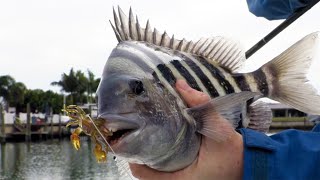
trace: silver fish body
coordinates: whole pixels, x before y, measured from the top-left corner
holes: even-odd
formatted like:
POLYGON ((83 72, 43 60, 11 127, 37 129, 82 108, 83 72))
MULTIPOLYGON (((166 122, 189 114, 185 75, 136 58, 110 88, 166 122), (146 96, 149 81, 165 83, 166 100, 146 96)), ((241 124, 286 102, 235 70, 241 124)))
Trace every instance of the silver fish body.
POLYGON ((119 18, 115 14, 115 23, 113 27, 119 43, 112 52, 105 66, 100 84, 97 91, 98 101, 98 110, 99 118, 105 122, 105 127, 114 132, 112 137, 106 137, 116 154, 133 163, 145 164, 152 168, 163 171, 173 171, 181 169, 189 165, 196 159, 199 149, 202 135, 215 139, 224 135, 212 133, 205 122, 211 120, 205 115, 215 111, 224 117, 236 128, 240 124, 245 127, 250 127, 250 123, 259 128, 264 127, 267 121, 266 116, 259 118, 259 112, 266 106, 256 103, 258 108, 251 107, 257 116, 245 120, 239 116, 243 113, 248 101, 253 98, 267 97, 277 100, 301 110, 315 114, 320 114, 320 108, 308 103, 304 103, 303 100, 313 100, 320 104, 320 98, 311 87, 306 85, 303 89, 296 89, 296 83, 305 83, 306 75, 308 68, 307 64, 311 62, 312 58, 306 63, 303 58, 308 56, 314 52, 314 47, 318 39, 317 32, 309 35, 291 47, 287 51, 254 72, 242 74, 236 72, 243 61, 244 54, 234 44, 223 38, 218 37, 211 39, 201 40, 196 43, 188 42, 184 40, 177 41, 174 37, 170 39, 166 33, 160 35, 156 30, 152 31, 148 22, 146 28, 141 28, 138 22, 134 20, 131 10, 128 20, 119 8, 119 18), (175 84, 178 79, 184 80, 192 87, 207 94, 213 99, 202 107, 188 108, 175 88, 175 84))

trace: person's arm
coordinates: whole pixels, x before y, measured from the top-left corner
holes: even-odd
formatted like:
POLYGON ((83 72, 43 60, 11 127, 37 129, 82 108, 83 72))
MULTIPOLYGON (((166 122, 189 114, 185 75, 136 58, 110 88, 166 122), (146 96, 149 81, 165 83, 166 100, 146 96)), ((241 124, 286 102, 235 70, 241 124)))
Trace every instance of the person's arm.
POLYGON ((306 6, 312 0, 247 0, 248 7, 250 12, 259 17, 264 17, 269 20, 286 19, 298 9, 306 6))
POLYGON ((256 132, 249 129, 240 129, 239 132, 243 135, 244 147, 244 166, 243 179, 249 180, 274 179, 287 179, 294 180, 307 179, 313 180, 320 179, 320 125, 317 125, 312 132, 293 130, 286 130, 271 136, 256 132))

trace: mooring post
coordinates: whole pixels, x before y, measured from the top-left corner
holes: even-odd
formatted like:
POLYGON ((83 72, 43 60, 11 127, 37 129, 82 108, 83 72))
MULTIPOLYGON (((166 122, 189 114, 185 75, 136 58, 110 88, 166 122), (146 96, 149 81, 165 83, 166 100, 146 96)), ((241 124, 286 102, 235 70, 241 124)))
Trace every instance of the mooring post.
POLYGON ((50 108, 50 127, 51 127, 50 132, 51 136, 50 134, 52 140, 53 136, 53 110, 54 109, 50 108))
POLYGON ((5 170, 5 167, 9 165, 7 165, 8 163, 6 161, 6 157, 5 159, 6 155, 6 149, 5 144, 2 143, 0 144, 1 148, 1 164, 0 168, 3 170, 5 170))
POLYGON ((93 106, 89 105, 89 114, 91 118, 92 116, 92 107, 93 106))
POLYGON ((0 139, 1 143, 4 143, 6 139, 5 128, 5 121, 4 117, 3 108, 1 104, 0 105, 0 114, 1 128, 1 134, 0 139))
POLYGON ((30 107, 30 103, 27 103, 27 117, 26 132, 26 140, 27 142, 31 141, 31 117, 30 112, 31 114, 30 110, 31 112, 30 107))
POLYGON ((44 131, 46 134, 45 136, 47 140, 48 136, 48 131, 49 117, 47 113, 46 113, 45 118, 45 122, 44 131))
POLYGON ((58 127, 60 127, 58 129, 59 133, 58 136, 59 134, 59 139, 60 139, 62 135, 61 124, 61 114, 59 114, 59 123, 58 127))

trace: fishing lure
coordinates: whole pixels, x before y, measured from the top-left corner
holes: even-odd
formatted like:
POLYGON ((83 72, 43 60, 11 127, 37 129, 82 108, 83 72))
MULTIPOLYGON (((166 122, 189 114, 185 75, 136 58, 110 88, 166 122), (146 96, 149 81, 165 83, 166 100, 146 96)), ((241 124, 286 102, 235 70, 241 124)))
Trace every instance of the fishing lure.
POLYGON ((83 109, 78 106, 74 105, 70 105, 65 108, 62 111, 66 112, 67 116, 69 116, 70 120, 71 121, 67 123, 66 127, 68 127, 72 125, 76 125, 78 126, 72 133, 70 137, 71 141, 73 145, 76 150, 79 150, 80 146, 80 138, 79 136, 82 132, 89 136, 91 136, 91 138, 95 144, 95 148, 94 148, 93 152, 96 158, 97 162, 104 162, 106 161, 108 148, 107 146, 102 146, 99 140, 101 132, 105 137, 110 136, 112 136, 112 132, 105 128, 103 128, 101 121, 93 120, 90 116, 85 113, 83 109), (98 131, 99 128, 100 132, 100 134, 98 131))

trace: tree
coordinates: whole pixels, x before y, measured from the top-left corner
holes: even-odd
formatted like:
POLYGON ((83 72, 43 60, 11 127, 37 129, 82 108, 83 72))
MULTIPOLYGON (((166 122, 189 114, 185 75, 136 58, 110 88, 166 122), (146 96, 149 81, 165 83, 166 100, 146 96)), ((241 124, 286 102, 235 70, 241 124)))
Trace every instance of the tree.
POLYGON ((98 87, 98 86, 100 82, 100 78, 95 79, 95 75, 89 70, 87 71, 88 75, 86 78, 85 74, 81 71, 79 70, 75 71, 72 67, 69 73, 70 74, 63 73, 61 76, 61 80, 59 81, 52 82, 51 85, 56 85, 61 87, 62 91, 69 93, 69 97, 71 98, 71 104, 85 103, 88 102, 92 103, 94 100, 93 96, 98 87), (85 97, 85 92, 86 94, 87 97, 85 97))
POLYGON ((88 97, 87 98, 89 103, 93 103, 94 102, 93 93, 94 95, 96 91, 100 82, 100 78, 95 79, 95 76, 88 68, 87 73, 88 71, 87 83, 88 81, 87 86, 87 93, 88 97))
MULTIPOLYGON (((63 95, 58 94, 53 92, 49 90, 44 93, 44 97, 43 102, 44 102, 43 107, 44 107, 44 111, 46 111, 48 107, 51 107, 53 111, 53 113, 61 113, 61 109, 63 108, 63 95)), ((67 102, 67 104, 71 104, 71 102, 67 102)))
MULTIPOLYGON (((3 100, 6 102, 7 107, 11 106, 16 108, 16 112, 26 112, 26 105, 30 102, 31 112, 41 112, 45 113, 52 108, 54 113, 61 113, 61 109, 63 108, 63 95, 58 94, 51 91, 44 91, 40 89, 31 90, 26 88, 24 84, 20 82, 16 82, 14 78, 8 75, 4 76, 0 76, 0 95, 1 105, 3 100)), ((73 104, 69 101, 67 101, 68 104, 73 104)), ((78 72, 79 76, 81 76, 78 72)))
POLYGON ((9 89, 15 82, 14 78, 8 75, 4 75, 6 76, 0 76, 0 96, 4 98, 7 102, 9 98, 9 89))
POLYGON ((85 101, 84 94, 87 90, 87 87, 88 81, 84 74, 84 73, 79 70, 75 72, 72 67, 69 73, 70 74, 63 73, 60 81, 52 82, 51 85, 56 85, 61 87, 64 92, 70 93, 71 101, 72 104, 79 103, 84 103, 85 101))
POLYGON ((79 70, 76 72, 76 76, 78 84, 77 88, 76 95, 78 101, 76 102, 81 103, 85 103, 85 99, 86 99, 84 95, 84 94, 87 90, 88 79, 85 77, 84 73, 79 70))
POLYGON ((71 97, 71 103, 74 104, 74 93, 75 95, 78 88, 78 84, 76 76, 76 74, 73 69, 72 67, 68 75, 65 73, 64 72, 61 76, 61 80, 59 81, 52 82, 51 85, 56 85, 61 87, 64 92, 70 93, 71 97))
POLYGON ((19 82, 15 83, 9 87, 9 99, 7 100, 9 105, 17 108, 17 111, 23 107, 24 103, 25 93, 27 89, 25 85, 23 83, 19 82))
POLYGON ((61 95, 49 90, 44 92, 43 90, 39 89, 32 90, 28 89, 25 96, 25 100, 24 104, 30 103, 30 107, 32 112, 36 112, 49 113, 49 112, 52 107, 53 113, 60 114, 63 107, 63 95, 61 95))
POLYGON ((14 78, 8 75, 4 75, 6 76, 0 76, 0 96, 2 96, 5 100, 7 104, 7 107, 12 106, 17 108, 17 109, 22 107, 24 102, 24 96, 27 89, 25 85, 24 84, 20 82, 16 82, 14 78))

